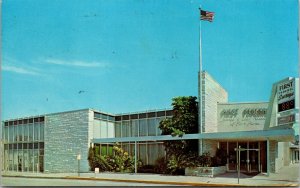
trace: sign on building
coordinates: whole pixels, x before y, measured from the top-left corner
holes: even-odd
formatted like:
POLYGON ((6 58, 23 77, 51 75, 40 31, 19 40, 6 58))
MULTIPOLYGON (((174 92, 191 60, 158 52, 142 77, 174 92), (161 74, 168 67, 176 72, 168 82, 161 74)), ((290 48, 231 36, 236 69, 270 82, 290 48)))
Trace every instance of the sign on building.
POLYGON ((277 96, 278 108, 278 112, 281 112, 296 108, 295 107, 295 80, 294 79, 278 84, 277 89, 277 96))

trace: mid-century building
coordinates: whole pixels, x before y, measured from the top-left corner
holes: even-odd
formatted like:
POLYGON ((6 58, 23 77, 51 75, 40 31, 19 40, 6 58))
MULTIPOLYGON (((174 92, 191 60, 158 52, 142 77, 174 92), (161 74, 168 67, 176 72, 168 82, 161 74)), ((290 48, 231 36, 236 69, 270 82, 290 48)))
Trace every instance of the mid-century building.
POLYGON ((217 148, 223 148, 227 153, 227 171, 237 171, 237 148, 241 148, 240 166, 242 171, 271 172, 275 172, 283 166, 299 161, 299 78, 287 78, 273 84, 270 100, 266 102, 253 102, 229 103, 227 91, 207 73, 202 72, 202 112, 200 116, 201 126, 198 134, 187 134, 182 137, 173 137, 169 135, 162 135, 158 126, 160 121, 168 117, 172 117, 173 113, 171 109, 155 110, 133 113, 113 114, 91 109, 86 109, 11 119, 2 122, 2 135, 3 151, 1 151, 2 165, 2 170, 7 171, 32 172, 78 172, 78 160, 80 157, 80 172, 89 172, 88 158, 88 150, 90 146, 99 146, 101 155, 111 154, 113 145, 116 141, 121 144, 122 148, 132 155, 136 155, 144 164, 153 164, 157 158, 165 155, 163 140, 199 139, 199 153, 208 152, 213 156, 217 148))

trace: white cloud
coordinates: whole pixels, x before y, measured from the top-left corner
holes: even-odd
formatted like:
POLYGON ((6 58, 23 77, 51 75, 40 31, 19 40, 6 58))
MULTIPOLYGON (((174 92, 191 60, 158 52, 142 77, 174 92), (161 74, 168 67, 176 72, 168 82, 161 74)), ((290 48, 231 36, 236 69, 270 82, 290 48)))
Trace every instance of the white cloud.
POLYGON ((25 68, 13 66, 3 65, 2 68, 3 71, 6 71, 20 74, 35 75, 40 75, 40 73, 34 70, 32 70, 25 68))
POLYGON ((66 66, 83 67, 89 68, 96 67, 100 67, 105 68, 103 67, 108 67, 109 64, 104 62, 93 62, 77 61, 67 61, 55 59, 46 59, 45 62, 49 64, 61 65, 66 66))

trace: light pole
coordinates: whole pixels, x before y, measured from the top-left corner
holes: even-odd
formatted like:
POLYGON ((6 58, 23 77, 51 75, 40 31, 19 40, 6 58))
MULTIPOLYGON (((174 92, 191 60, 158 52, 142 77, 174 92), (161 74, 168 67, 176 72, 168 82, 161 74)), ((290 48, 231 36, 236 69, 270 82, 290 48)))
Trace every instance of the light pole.
POLYGON ((80 165, 81 155, 79 154, 77 155, 78 167, 78 176, 80 176, 80 165))

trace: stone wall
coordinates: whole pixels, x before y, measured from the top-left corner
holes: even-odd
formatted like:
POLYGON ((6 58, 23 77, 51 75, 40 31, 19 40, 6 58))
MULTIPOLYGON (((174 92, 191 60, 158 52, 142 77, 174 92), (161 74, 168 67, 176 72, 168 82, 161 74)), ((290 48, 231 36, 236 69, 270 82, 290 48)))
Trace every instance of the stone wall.
POLYGON ((212 157, 215 156, 216 151, 218 146, 218 141, 210 140, 203 140, 203 153, 208 152, 210 153, 210 157, 211 155, 212 157))
POLYGON ((226 173, 226 166, 220 166, 218 167, 193 167, 185 168, 185 175, 188 176, 194 176, 209 177, 213 177, 217 175, 226 173))
POLYGON ((89 132, 89 122, 91 122, 90 112, 87 108, 87 110, 83 110, 67 112, 52 114, 45 116, 45 145, 44 162, 44 166, 45 172, 78 172, 78 166, 77 155, 81 153, 80 168, 80 172, 87 172, 89 169, 88 161, 87 158, 90 139, 92 137, 91 130, 89 132))
POLYGON ((276 168, 276 158, 278 158, 278 143, 275 141, 271 141, 269 142, 270 146, 269 144, 270 149, 269 153, 270 155, 270 172, 273 173, 277 172, 279 170, 277 169, 276 168))

